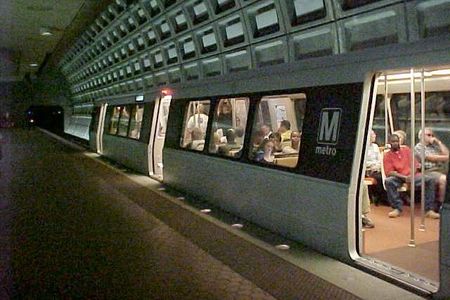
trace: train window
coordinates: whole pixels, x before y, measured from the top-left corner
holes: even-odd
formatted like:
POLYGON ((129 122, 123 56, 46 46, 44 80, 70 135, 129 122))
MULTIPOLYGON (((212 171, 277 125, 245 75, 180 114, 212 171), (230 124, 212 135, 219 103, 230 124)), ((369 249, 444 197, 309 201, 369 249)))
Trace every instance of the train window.
POLYGON ((297 165, 301 142, 301 135, 306 105, 306 95, 302 93, 293 94, 266 96, 262 98, 257 107, 252 133, 251 140, 252 148, 249 154, 250 159, 257 162, 277 165, 285 167, 293 168, 297 165))
POLYGON ((130 123, 130 127, 128 136, 131 138, 135 139, 139 139, 140 137, 141 130, 144 111, 144 105, 140 104, 132 106, 131 112, 130 123))
POLYGON ((198 101, 190 101, 186 106, 185 111, 185 115, 184 119, 183 124, 182 136, 180 140, 180 145, 182 148, 189 149, 197 151, 203 151, 205 142, 205 138, 206 134, 209 116, 210 104, 210 100, 202 100, 198 101))
POLYGON ((117 134, 120 136, 127 136, 128 132, 129 123, 130 119, 130 107, 128 106, 124 106, 120 114, 118 130, 117 134))
POLYGON ((109 133, 114 135, 117 134, 119 118, 121 109, 121 107, 119 106, 109 108, 111 109, 109 115, 110 113, 109 132, 109 133))
POLYGON ((225 156, 238 158, 242 155, 242 151, 245 134, 249 104, 249 98, 228 98, 226 99, 220 99, 217 105, 214 115, 212 128, 210 132, 210 137, 209 152, 225 156))

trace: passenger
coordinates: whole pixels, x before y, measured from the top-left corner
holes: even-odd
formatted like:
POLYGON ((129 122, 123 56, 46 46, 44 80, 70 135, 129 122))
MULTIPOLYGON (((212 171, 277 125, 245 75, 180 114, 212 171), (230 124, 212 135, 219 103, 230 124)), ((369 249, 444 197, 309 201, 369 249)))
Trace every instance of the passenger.
POLYGON ((291 140, 290 139, 291 131, 291 125, 289 121, 287 120, 282 120, 279 127, 278 131, 281 135, 282 142, 291 140))
POLYGON ((255 156, 255 161, 271 164, 274 162, 274 156, 273 154, 274 144, 270 139, 268 140, 263 140, 262 145, 261 143, 260 147, 255 156))
MULTIPOLYGON (((420 141, 415 147, 415 154, 419 162, 421 161, 422 151, 423 151, 425 160, 424 164, 425 174, 433 178, 438 186, 438 201, 442 204, 444 200, 446 187, 446 176, 445 172, 448 167, 449 155, 449 150, 434 134, 431 128, 424 128, 423 145, 420 141)), ((418 138, 422 139, 422 131, 419 131, 418 138)))
POLYGON ((406 143, 407 135, 405 131, 401 130, 397 130, 392 133, 395 134, 399 137, 399 140, 400 146, 404 146, 406 143))
POLYGON ((387 196, 382 183, 381 164, 381 155, 379 147, 376 143, 376 134, 372 129, 370 132, 370 139, 371 143, 367 148, 366 171, 366 176, 375 179, 376 182, 368 187, 369 196, 375 203, 382 202, 387 202, 387 196))
POLYGON ((362 202, 362 224, 364 228, 373 228, 375 227, 374 222, 370 219, 368 215, 370 212, 370 200, 367 185, 363 183, 362 199, 361 204, 362 202))
POLYGON ((202 132, 200 128, 194 127, 191 133, 191 138, 192 138, 188 148, 193 150, 202 151, 204 147, 205 140, 204 140, 202 132))
POLYGON ((263 124, 261 127, 261 131, 264 136, 264 139, 269 139, 269 138, 272 133, 270 126, 266 124, 263 124))
MULTIPOLYGON (((220 101, 218 106, 215 127, 216 125, 216 130, 220 130, 222 131, 222 135, 225 135, 226 131, 229 129, 233 128, 232 115, 232 106, 230 100, 226 99, 220 101)), ((219 135, 220 137, 220 132, 219 135)))
POLYGON ((200 103, 197 106, 195 114, 190 117, 187 124, 187 127, 190 133, 194 127, 200 128, 204 137, 206 132, 208 121, 208 116, 205 114, 204 109, 204 105, 200 103))
POLYGON ((269 140, 273 142, 274 147, 273 151, 276 152, 282 152, 282 143, 281 145, 282 139, 281 134, 278 132, 274 132, 276 133, 272 133, 269 137, 269 140))
POLYGON ((252 137, 252 149, 251 153, 253 157, 255 156, 260 147, 260 146, 264 140, 264 135, 262 131, 261 130, 257 130, 252 137))
POLYGON ((214 132, 212 140, 210 144, 210 150, 208 150, 212 153, 217 153, 220 145, 220 138, 217 132, 214 132))
POLYGON ((300 148, 300 144, 301 132, 293 131, 292 131, 290 139, 291 141, 290 145, 283 147, 282 152, 287 154, 294 153, 298 153, 300 148))
POLYGON ((228 146, 229 150, 238 149, 241 147, 240 145, 236 143, 235 139, 236 137, 235 130, 233 129, 229 129, 230 130, 227 130, 226 134, 227 144, 227 148, 228 146))
MULTIPOLYGON (((389 202, 393 210, 387 215, 392 218, 398 217, 401 213, 403 204, 399 194, 398 188, 402 186, 403 183, 411 181, 411 171, 410 166, 412 155, 410 148, 406 146, 404 147, 400 147, 399 138, 396 134, 392 134, 389 138, 391 146, 390 151, 385 154, 383 163, 386 177, 385 182, 386 189, 389 202)), ((437 219, 441 217, 438 213, 434 212, 433 207, 435 198, 434 185, 435 183, 432 177, 424 176, 425 180, 425 216, 430 218, 437 219)), ((416 160, 415 178, 414 187, 421 187, 421 174, 416 171, 419 165, 416 160)))
POLYGON ((235 140, 237 144, 242 145, 243 145, 244 141, 244 134, 245 132, 243 128, 241 127, 237 127, 235 130, 235 140))

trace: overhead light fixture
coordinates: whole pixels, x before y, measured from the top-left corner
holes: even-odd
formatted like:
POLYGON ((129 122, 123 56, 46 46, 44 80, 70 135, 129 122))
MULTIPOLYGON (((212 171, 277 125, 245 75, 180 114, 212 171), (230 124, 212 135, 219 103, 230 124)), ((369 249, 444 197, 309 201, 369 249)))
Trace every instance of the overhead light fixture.
POLYGON ((40 35, 45 36, 50 36, 54 34, 50 31, 50 29, 46 27, 41 27, 40 30, 40 35))
POLYGON ((30 63, 29 66, 32 67, 37 67, 40 66, 36 63, 30 63))

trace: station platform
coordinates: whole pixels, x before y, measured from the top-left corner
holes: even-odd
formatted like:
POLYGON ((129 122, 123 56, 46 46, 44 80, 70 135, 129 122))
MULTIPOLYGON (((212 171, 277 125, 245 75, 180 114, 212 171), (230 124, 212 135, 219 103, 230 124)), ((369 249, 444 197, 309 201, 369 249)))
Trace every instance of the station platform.
POLYGON ((171 189, 163 184, 110 163, 89 151, 41 130, 8 129, 0 131, 2 137, 0 167, 0 275, 1 280, 0 299, 414 299, 423 299, 417 295, 360 270, 337 261, 245 222, 171 189))

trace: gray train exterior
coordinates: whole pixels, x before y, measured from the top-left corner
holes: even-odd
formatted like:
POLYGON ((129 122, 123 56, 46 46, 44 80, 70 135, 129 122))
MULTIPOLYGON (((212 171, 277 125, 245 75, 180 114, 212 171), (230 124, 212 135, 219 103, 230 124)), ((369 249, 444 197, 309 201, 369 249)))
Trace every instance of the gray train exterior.
MULTIPOLYGON (((350 264, 360 266, 361 259, 358 254, 357 206, 365 148, 369 126, 370 102, 375 71, 450 64, 450 43, 435 40, 435 43, 411 45, 336 57, 266 69, 203 82, 201 86, 188 86, 178 89, 174 88, 174 101, 169 116, 168 132, 163 157, 165 163, 164 182, 173 187, 198 197, 255 223, 300 242, 330 256, 350 264), (282 94, 289 92, 305 92, 309 97, 303 130, 299 164, 294 170, 284 170, 259 166, 249 162, 245 151, 241 159, 237 160, 208 155, 206 149, 201 153, 179 149, 184 102, 176 99, 190 100, 218 98, 222 96, 245 96, 258 99, 258 95, 282 94), (341 121, 338 141, 320 141, 320 119, 323 108, 341 111, 341 121)), ((450 198, 448 192, 441 213, 440 268, 440 284, 438 292, 432 285, 415 286, 418 290, 433 292, 435 297, 444 298, 450 296, 450 240, 449 236, 450 198)), ((401 279, 384 269, 383 276, 394 277, 407 286, 415 285, 406 278, 401 279)), ((366 269, 377 268, 365 265, 366 269)))

